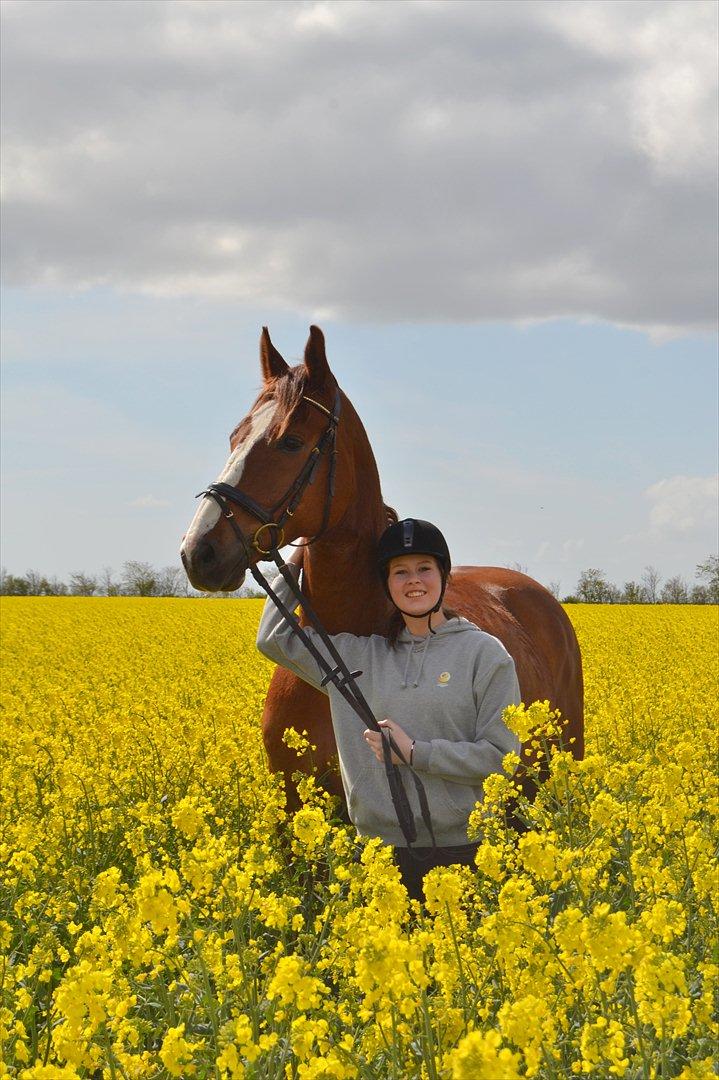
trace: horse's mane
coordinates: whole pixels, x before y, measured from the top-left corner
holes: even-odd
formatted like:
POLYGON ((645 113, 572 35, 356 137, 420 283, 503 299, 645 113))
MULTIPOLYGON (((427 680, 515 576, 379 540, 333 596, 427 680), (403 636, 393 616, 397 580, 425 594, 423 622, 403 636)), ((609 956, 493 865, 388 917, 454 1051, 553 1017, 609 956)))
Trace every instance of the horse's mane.
MULTIPOLYGON (((274 378, 265 386, 252 406, 251 412, 270 399, 277 404, 271 427, 268 432, 269 438, 281 438, 289 426, 297 410, 303 406, 303 396, 307 393, 309 386, 309 377, 305 364, 298 364, 283 374, 274 378)), ((398 513, 394 508, 383 502, 382 504, 387 526, 398 522, 398 513)))
POLYGON ((303 364, 298 364, 282 375, 272 378, 265 386, 251 407, 250 414, 260 406, 271 399, 276 403, 272 424, 267 433, 270 438, 280 438, 286 431, 295 413, 302 404, 302 399, 308 388, 309 378, 307 370, 303 364))

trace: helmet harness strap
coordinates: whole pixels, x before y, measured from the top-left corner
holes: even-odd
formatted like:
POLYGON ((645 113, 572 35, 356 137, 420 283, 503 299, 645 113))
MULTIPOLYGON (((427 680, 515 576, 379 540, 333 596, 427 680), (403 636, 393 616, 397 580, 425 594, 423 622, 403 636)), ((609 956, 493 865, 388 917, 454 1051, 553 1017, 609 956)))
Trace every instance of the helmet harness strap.
POLYGON ((420 619, 428 616, 428 631, 435 636, 436 632, 432 629, 431 620, 433 614, 439 612, 442 604, 447 582, 447 577, 446 572, 442 569, 442 583, 440 596, 436 604, 429 610, 419 614, 407 612, 402 609, 392 601, 394 605, 400 613, 408 617, 420 619))

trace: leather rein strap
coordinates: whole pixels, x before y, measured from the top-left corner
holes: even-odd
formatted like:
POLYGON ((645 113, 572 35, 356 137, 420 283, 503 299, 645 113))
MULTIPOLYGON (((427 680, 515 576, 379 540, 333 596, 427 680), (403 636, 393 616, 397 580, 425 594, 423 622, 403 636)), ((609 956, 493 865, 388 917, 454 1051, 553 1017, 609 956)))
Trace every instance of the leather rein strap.
POLYGON ((336 453, 336 434, 340 412, 340 396, 337 388, 333 412, 307 395, 303 399, 327 415, 329 423, 294 482, 277 503, 268 511, 249 496, 228 484, 220 482, 211 484, 196 497, 213 497, 228 521, 246 554, 250 572, 315 659, 324 675, 321 685, 331 682, 366 726, 382 734, 383 760, 395 812, 408 847, 415 842, 417 835, 415 822, 399 768, 392 760, 392 751, 405 763, 414 782, 422 818, 435 848, 436 844, 424 785, 387 730, 380 726, 356 681, 362 671, 350 672, 287 564, 283 562, 278 549, 285 544, 283 527, 288 517, 292 517, 307 486, 313 483, 317 467, 322 456, 329 451, 328 488, 320 529, 310 540, 293 546, 307 546, 320 537, 327 527, 334 488, 336 453), (270 556, 300 605, 307 620, 315 630, 335 663, 334 668, 315 645, 293 612, 281 601, 257 566, 252 564, 253 548, 263 556, 270 556), (229 501, 245 509, 262 523, 249 543, 236 521, 229 501), (259 539, 266 529, 268 547, 261 546, 259 539), (284 502, 285 507, 280 516, 275 515, 284 502))

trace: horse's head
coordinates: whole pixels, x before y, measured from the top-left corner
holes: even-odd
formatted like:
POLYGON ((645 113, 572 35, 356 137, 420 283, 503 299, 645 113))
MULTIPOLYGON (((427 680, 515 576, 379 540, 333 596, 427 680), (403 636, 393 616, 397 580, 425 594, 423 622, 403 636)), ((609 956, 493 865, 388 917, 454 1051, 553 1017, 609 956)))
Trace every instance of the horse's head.
POLYGON ((215 485, 211 485, 198 508, 181 546, 181 558, 193 586, 204 591, 231 591, 241 587, 248 567, 263 558, 270 548, 303 537, 312 537, 338 520, 346 509, 349 496, 344 480, 342 422, 337 437, 337 468, 334 476, 333 461, 335 419, 340 400, 337 384, 326 359, 324 338, 320 329, 312 326, 305 351, 304 363, 290 368, 273 345, 264 327, 259 348, 264 387, 246 417, 236 426, 230 437, 230 456, 215 485), (272 527, 279 520, 282 530, 272 527))

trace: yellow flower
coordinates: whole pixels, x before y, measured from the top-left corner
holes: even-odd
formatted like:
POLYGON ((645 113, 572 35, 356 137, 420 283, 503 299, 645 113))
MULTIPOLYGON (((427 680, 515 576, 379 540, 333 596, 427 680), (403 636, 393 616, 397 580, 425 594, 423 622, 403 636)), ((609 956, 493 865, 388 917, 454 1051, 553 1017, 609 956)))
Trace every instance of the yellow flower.
POLYGON ((121 872, 118 868, 113 866, 104 871, 97 876, 93 889, 93 904, 96 909, 105 908, 115 908, 122 902, 121 885, 121 872))
POLYGON ((358 1069, 341 1058, 337 1052, 331 1051, 323 1057, 317 1057, 306 1063, 299 1063, 297 1071, 298 1080, 352 1080, 359 1075, 358 1069))
MULTIPOLYGON (((47 1065, 35 1065, 27 1069, 22 1070, 20 1076, 20 1080, 79 1080, 80 1075, 74 1067, 69 1066, 47 1065)), ((3 1074, 2 1069, 2 1064, 0 1064, 0 1078, 5 1075, 9 1076, 9 1073, 3 1074)))
POLYGON ((626 911, 612 912, 607 902, 598 905, 589 918, 585 920, 581 932, 581 940, 591 959, 596 970, 601 973, 608 971, 612 977, 633 964, 636 950, 641 946, 642 938, 639 929, 627 924, 626 911))
POLYGON ((327 1036, 329 1028, 328 1022, 323 1018, 313 1020, 303 1013, 291 1023, 291 1045, 294 1053, 300 1060, 305 1060, 309 1057, 313 1047, 318 1044, 320 1051, 324 1052, 328 1047, 327 1036))
POLYGON ((297 753, 298 757, 310 750, 317 751, 317 746, 310 743, 307 730, 303 730, 301 734, 296 731, 293 727, 287 727, 283 733, 282 740, 289 748, 294 749, 297 753))
POLYGON ((451 1080, 520 1080, 520 1056, 501 1046, 501 1035, 495 1031, 484 1033, 476 1031, 470 1033, 461 1040, 456 1048, 445 1056, 443 1065, 448 1071, 451 1080))
POLYGON ((321 980, 307 973, 307 963, 299 956, 291 955, 279 958, 275 972, 268 986, 267 995, 271 1000, 278 999, 285 1005, 293 1005, 302 1011, 320 1006, 323 994, 328 992, 321 980))
POLYGON ((330 830, 330 826, 325 819, 323 812, 319 807, 303 806, 294 816, 292 822, 292 828, 294 835, 306 851, 312 855, 323 843, 330 830))
POLYGON ((205 820, 203 812, 197 804, 196 800, 190 797, 186 797, 178 802, 171 812, 171 819, 176 829, 189 839, 195 838, 203 827, 205 820))
POLYGON ((549 701, 541 702, 537 701, 527 706, 523 704, 507 706, 503 713, 503 720, 506 725, 517 737, 521 743, 526 743, 530 738, 539 734, 548 736, 556 733, 558 726, 557 722, 558 712, 550 710, 549 701))
POLYGON ((612 1075, 623 1076, 629 1061, 624 1055, 625 1045, 623 1031, 618 1022, 600 1016, 594 1023, 584 1024, 580 1038, 580 1048, 582 1057, 581 1068, 584 1073, 591 1073, 597 1071, 605 1071, 612 1075))
POLYGON ((508 1002, 501 1006, 498 1013, 499 1024, 504 1038, 522 1050, 527 1067, 526 1076, 536 1076, 542 1062, 543 1047, 552 1045, 555 1039, 556 1027, 548 1001, 529 994, 515 1002, 508 1002))
POLYGON ((686 1033, 691 1017, 690 1001, 687 996, 686 977, 680 958, 672 954, 648 950, 635 971, 637 1011, 641 1020, 652 1025, 661 1037, 679 1038, 686 1033))
POLYGON ((193 1060, 194 1053, 202 1046, 202 1042, 192 1043, 188 1042, 184 1036, 186 1024, 182 1023, 175 1027, 170 1027, 166 1033, 159 1054, 161 1060, 166 1070, 171 1076, 182 1077, 195 1075, 196 1069, 193 1060))
POLYGON ((519 839, 520 860, 525 869, 539 879, 551 882, 555 877, 557 870, 556 864, 557 858, 557 852, 555 844, 555 834, 549 832, 541 834, 535 831, 529 831, 519 839))
POLYGON ((459 912, 462 899, 468 891, 470 871, 466 867, 454 866, 452 867, 440 867, 432 870, 424 877, 424 889, 427 911, 432 915, 443 914, 447 908, 455 917, 459 912))
POLYGON ((177 936, 178 924, 181 917, 181 906, 176 902, 174 894, 180 890, 179 878, 174 870, 168 869, 164 871, 151 870, 144 874, 138 884, 136 891, 138 912, 142 920, 148 922, 156 934, 169 934, 172 939, 177 936))
POLYGON ((660 899, 642 914, 640 922, 647 928, 653 937, 663 943, 667 944, 682 933, 686 926, 686 914, 681 904, 674 900, 660 899))
POLYGON ((696 1061, 692 1062, 686 1066, 678 1076, 676 1080, 716 1080, 716 1063, 713 1055, 696 1061))
POLYGON ((475 858, 476 865, 480 873, 496 881, 500 881, 505 877, 505 872, 503 866, 503 853, 502 849, 488 841, 484 841, 478 848, 475 858))

